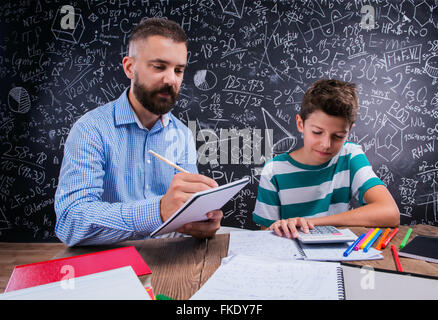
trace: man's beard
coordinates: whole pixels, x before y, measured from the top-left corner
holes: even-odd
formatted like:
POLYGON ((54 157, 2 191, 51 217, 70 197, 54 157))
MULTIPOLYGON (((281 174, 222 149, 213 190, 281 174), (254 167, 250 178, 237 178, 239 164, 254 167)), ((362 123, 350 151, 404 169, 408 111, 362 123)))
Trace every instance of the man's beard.
POLYGON ((135 75, 134 80, 133 93, 136 98, 141 104, 145 109, 156 115, 162 115, 168 113, 173 107, 178 97, 178 93, 173 90, 172 86, 166 85, 157 89, 151 90, 146 89, 145 86, 141 85, 138 81, 137 75, 135 75), (166 93, 170 95, 169 97, 161 97, 157 95, 160 93, 166 93))

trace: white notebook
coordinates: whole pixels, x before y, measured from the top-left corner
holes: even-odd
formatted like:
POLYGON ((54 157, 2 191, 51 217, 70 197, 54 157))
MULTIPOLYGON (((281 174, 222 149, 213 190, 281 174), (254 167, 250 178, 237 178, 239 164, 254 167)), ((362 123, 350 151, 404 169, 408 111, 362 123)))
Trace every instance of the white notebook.
POLYGON ((151 237, 155 237, 164 234, 175 231, 185 224, 190 222, 207 220, 206 214, 211 211, 220 209, 236 194, 249 182, 249 178, 245 178, 214 188, 196 193, 168 219, 159 227, 151 233, 151 237))
POLYGON ((289 300, 293 299, 308 300, 335 300, 344 299, 344 290, 342 274, 342 270, 339 263, 276 259, 241 255, 235 255, 224 259, 221 265, 207 281, 190 299, 195 300, 289 300))
POLYGON ((50 283, 38 286, 7 292, 0 295, 0 300, 152 300, 130 265, 125 267, 119 268, 107 271, 50 283))

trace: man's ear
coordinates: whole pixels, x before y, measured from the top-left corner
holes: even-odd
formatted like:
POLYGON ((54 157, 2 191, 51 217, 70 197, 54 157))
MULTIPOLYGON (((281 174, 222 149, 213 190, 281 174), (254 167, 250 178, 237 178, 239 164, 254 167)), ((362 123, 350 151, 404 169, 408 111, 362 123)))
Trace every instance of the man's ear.
POLYGON ((125 56, 122 61, 123 69, 127 77, 132 80, 134 77, 134 66, 135 60, 134 62, 134 57, 125 56))

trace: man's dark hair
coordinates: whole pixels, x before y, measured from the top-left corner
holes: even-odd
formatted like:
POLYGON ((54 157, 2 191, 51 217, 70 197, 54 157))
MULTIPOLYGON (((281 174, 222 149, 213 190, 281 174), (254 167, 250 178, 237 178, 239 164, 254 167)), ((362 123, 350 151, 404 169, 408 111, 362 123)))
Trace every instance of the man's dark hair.
POLYGON ((358 96, 355 84, 333 79, 322 79, 313 83, 304 95, 301 108, 300 116, 304 122, 310 114, 319 109, 329 115, 341 117, 347 120, 351 124, 355 123, 358 107, 358 96))
POLYGON ((171 39, 176 42, 183 42, 187 45, 187 37, 182 27, 177 23, 171 20, 166 19, 162 18, 148 18, 146 19, 142 19, 138 25, 134 29, 131 34, 129 38, 129 43, 141 39, 146 39, 147 37, 156 35, 165 37, 171 39))

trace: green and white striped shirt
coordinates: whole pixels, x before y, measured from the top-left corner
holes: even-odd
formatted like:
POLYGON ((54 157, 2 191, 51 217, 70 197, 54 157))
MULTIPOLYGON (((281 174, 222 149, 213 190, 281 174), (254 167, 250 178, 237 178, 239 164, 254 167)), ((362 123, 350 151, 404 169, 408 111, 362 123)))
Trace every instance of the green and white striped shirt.
POLYGON ((350 200, 354 197, 362 206, 365 202, 363 196, 366 191, 375 185, 385 185, 375 174, 360 145, 350 142, 346 142, 336 156, 324 164, 315 166, 301 164, 290 157, 288 153, 281 154, 266 162, 261 175, 256 204, 253 214, 253 222, 268 227, 276 220, 297 217, 313 217, 326 216, 343 212, 349 210, 350 200))

